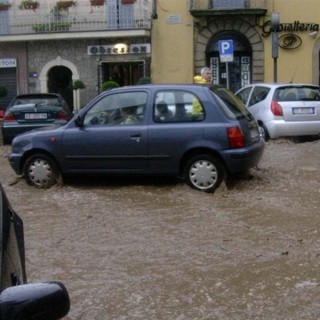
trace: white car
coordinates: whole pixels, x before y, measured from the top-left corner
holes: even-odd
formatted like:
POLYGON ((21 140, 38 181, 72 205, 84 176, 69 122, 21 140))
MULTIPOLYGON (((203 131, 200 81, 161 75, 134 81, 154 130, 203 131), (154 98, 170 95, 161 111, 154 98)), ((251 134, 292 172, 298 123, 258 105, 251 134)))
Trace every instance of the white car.
POLYGON ((260 133, 265 140, 272 139, 276 139, 281 137, 304 136, 313 136, 320 135, 320 87, 312 84, 296 84, 288 83, 284 84, 259 83, 249 85, 240 89, 236 94, 243 102, 247 108, 255 118, 259 125, 260 133))

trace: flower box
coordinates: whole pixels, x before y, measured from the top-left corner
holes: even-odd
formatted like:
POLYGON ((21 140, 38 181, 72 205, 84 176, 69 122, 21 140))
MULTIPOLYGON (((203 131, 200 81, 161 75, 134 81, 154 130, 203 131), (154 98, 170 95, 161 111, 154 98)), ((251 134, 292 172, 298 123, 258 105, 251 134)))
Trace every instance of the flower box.
POLYGON ((133 3, 137 0, 121 0, 121 3, 124 4, 135 4, 133 3))
POLYGON ((39 7, 39 3, 37 1, 33 1, 25 0, 27 1, 22 1, 19 7, 21 9, 31 10, 35 10, 39 7))
POLYGON ((90 0, 91 6, 103 6, 105 2, 105 0, 90 0))
POLYGON ((0 3, 0 11, 5 11, 9 9, 11 5, 8 3, 0 3))
POLYGON ((76 6, 76 2, 74 1, 61 0, 61 1, 56 2, 55 9, 58 11, 63 10, 68 11, 69 8, 73 6, 76 6))

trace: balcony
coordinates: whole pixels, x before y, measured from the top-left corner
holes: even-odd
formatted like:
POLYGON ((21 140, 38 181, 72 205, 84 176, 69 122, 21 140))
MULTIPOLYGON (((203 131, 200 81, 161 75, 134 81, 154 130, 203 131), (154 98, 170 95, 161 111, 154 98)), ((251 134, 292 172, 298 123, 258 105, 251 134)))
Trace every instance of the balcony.
POLYGON ((266 0, 190 0, 190 7, 189 9, 191 14, 196 17, 205 17, 227 15, 246 15, 263 16, 267 13, 266 0))
POLYGON ((6 10, 0 10, 0 42, 8 41, 46 39, 50 37, 56 39, 100 37, 102 35, 106 36, 106 32, 119 36, 143 36, 150 35, 153 10, 151 0, 139 0, 127 1, 132 3, 126 4, 124 0, 112 0, 102 1, 102 4, 98 4, 97 0, 86 0, 64 1, 70 3, 69 7, 56 6, 63 1, 38 0, 38 7, 26 7, 22 6, 23 1, 19 0, 14 0, 10 2, 11 6, 6 10))

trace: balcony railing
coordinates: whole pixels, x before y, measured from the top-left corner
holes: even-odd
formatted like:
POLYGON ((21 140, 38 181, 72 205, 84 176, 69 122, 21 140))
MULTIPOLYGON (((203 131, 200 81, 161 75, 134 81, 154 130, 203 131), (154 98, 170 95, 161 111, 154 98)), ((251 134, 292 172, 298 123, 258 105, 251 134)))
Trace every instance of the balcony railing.
POLYGON ((227 10, 248 9, 266 9, 266 0, 190 0, 190 10, 227 10))
POLYGON ((11 6, 6 10, 0 10, 0 36, 9 35, 22 35, 36 33, 75 32, 98 31, 144 29, 150 30, 153 10, 151 0, 140 0, 132 1, 132 4, 126 4, 121 0, 107 0, 102 2, 102 5, 91 5, 91 0, 83 0, 67 1, 73 3, 69 8, 56 7, 58 1, 46 0, 38 0, 38 8, 26 8, 22 6, 23 1, 14 0, 10 2, 11 6))

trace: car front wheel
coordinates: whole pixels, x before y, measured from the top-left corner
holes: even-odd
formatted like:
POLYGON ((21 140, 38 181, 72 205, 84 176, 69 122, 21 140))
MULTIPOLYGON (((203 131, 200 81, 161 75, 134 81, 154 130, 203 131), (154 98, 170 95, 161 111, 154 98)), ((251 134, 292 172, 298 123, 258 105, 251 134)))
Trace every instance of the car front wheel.
POLYGON ((61 174, 58 168, 54 162, 51 158, 43 154, 36 154, 29 157, 25 163, 23 172, 27 183, 38 188, 44 189, 49 188, 61 180, 61 174))
POLYGON ((223 166, 219 160, 214 157, 210 155, 202 154, 204 155, 198 155, 193 157, 186 163, 184 176, 188 185, 197 190, 207 192, 214 192, 220 185, 223 180, 224 176, 224 170, 223 166))

